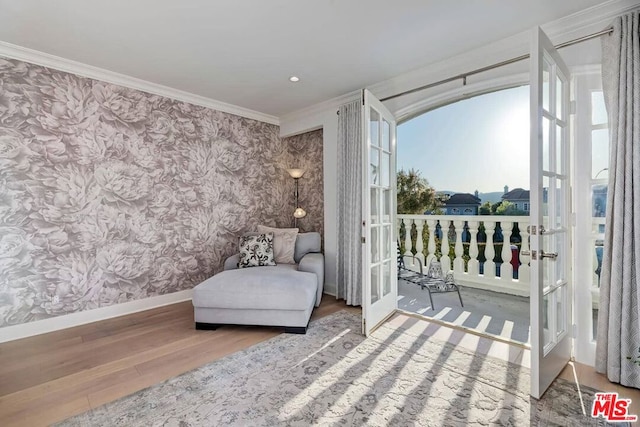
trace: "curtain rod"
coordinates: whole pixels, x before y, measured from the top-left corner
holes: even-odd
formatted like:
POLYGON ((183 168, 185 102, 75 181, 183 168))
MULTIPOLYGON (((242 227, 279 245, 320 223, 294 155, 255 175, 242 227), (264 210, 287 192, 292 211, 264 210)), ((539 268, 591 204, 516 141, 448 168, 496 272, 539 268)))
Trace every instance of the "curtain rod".
MULTIPOLYGON (((461 79, 463 80, 463 85, 466 85, 466 81, 467 77, 517 62, 530 58, 530 54, 525 54, 514 58, 499 62, 495 64, 476 69, 465 73, 460 74, 438 81, 392 95, 381 99, 380 101, 382 102, 424 90, 461 79)), ((613 32, 613 28, 611 27, 605 30, 585 36, 553 46, 558 49, 573 45, 599 37, 606 34, 613 32)))

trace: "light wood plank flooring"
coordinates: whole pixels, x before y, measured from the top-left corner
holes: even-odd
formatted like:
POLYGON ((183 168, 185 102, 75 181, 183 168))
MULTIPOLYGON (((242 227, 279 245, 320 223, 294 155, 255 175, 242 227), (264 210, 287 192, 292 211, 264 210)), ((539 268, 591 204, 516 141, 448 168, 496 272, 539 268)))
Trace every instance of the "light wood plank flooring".
MULTIPOLYGON (((0 344, 0 426, 41 426, 65 419, 183 373, 280 334, 283 330, 276 328, 226 327, 214 331, 196 331, 193 327, 193 307, 189 301, 156 309, 11 342, 0 344)), ((640 391, 609 383, 606 378, 587 366, 576 364, 577 376, 581 384, 608 391, 617 391, 625 397, 633 399, 632 413, 640 414, 640 391)), ((361 313, 359 308, 350 307, 326 294, 321 305, 314 312, 312 318, 319 318, 343 309, 361 313)), ((443 338, 454 339, 457 344, 474 343, 478 336, 460 336, 461 330, 442 331, 443 338)), ((561 376, 573 382, 573 367, 567 367, 561 376)), ((506 351, 505 355, 521 355, 521 347, 514 351, 506 351)), ((403 321, 403 315, 396 315, 390 322, 403 321)), ((500 345, 492 345, 492 351, 500 350, 500 345)))
MULTIPOLYGON (((282 333, 282 328, 224 327, 214 331, 195 331, 193 321, 193 308, 190 301, 37 336, 0 344, 0 426, 41 426, 56 422, 140 390, 266 340, 282 333)), ((325 295, 320 306, 313 311, 312 320, 344 309, 360 312, 359 308, 350 307, 330 296, 325 295)))

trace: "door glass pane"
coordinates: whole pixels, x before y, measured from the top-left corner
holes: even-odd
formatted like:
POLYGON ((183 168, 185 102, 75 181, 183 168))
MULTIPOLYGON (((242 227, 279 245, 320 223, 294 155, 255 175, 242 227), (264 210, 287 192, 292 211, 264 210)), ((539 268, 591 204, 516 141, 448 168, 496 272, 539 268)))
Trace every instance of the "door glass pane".
POLYGON ((388 295, 391 291, 391 279, 392 281, 391 272, 391 262, 389 261, 382 264, 382 284, 383 296, 388 295))
POLYGON ((379 147, 380 145, 379 135, 380 127, 380 115, 375 109, 371 108, 370 111, 370 129, 371 145, 375 147, 379 147))
POLYGON ((549 228, 549 204, 551 195, 549 191, 550 185, 550 178, 546 176, 543 176, 542 181, 543 186, 542 191, 542 200, 541 211, 543 218, 543 224, 547 230, 549 228))
POLYGON ((375 266, 371 267, 371 302, 374 303, 380 299, 379 286, 379 274, 380 264, 375 266))
MULTIPOLYGON (((603 212, 602 217, 592 218, 592 238, 590 239, 591 251, 591 264, 590 268, 592 280, 591 281, 591 290, 592 302, 594 297, 598 301, 603 261, 604 247, 605 218, 603 212)), ((591 318, 592 322, 592 334, 593 340, 596 340, 598 308, 594 307, 592 303, 591 318)), ((606 186, 593 186, 600 187, 601 195, 603 190, 604 196, 606 201, 606 186)))
POLYGON ((591 93, 591 99, 592 125, 597 125, 604 124, 608 123, 608 118, 605 104, 604 100, 604 96, 602 91, 595 91, 591 93))
POLYGON ((385 225, 387 226, 382 226, 382 256, 383 260, 390 259, 391 257, 390 234, 391 226, 389 225, 385 225))
POLYGON ((564 194, 563 192, 564 180, 560 179, 555 179, 555 193, 554 197, 555 201, 555 215, 554 224, 553 228, 557 229, 558 228, 565 226, 564 221, 564 194))
POLYGON ((607 185, 592 185, 591 195, 592 199, 592 216, 595 217, 601 218, 605 217, 606 212, 607 198, 607 185))
POLYGON ((370 151, 370 181, 372 185, 379 185, 379 150, 371 148, 370 151))
POLYGON ((604 179, 608 178, 609 150, 609 134, 608 129, 600 129, 591 131, 592 149, 592 179, 604 179))
POLYGON ((564 85, 562 81, 559 76, 556 76, 556 117, 560 119, 564 119, 563 102, 563 93, 564 85))
POLYGON ((390 151, 390 134, 391 132, 390 125, 387 121, 383 119, 382 148, 386 151, 390 151))
MULTIPOLYGON (((539 263, 539 268, 542 269, 542 279, 543 289, 545 289, 545 293, 555 282, 555 270, 553 264, 547 259, 543 258, 539 263)), ((551 235, 543 238, 542 245, 542 250, 546 253, 552 253, 555 249, 555 235, 551 235)))
POLYGON ((543 60, 543 76, 542 74, 543 82, 542 86, 543 98, 543 107, 548 113, 550 109, 550 72, 551 66, 545 57, 543 60))
POLYGON ((556 284, 563 281, 567 280, 564 265, 569 261, 565 255, 566 251, 565 239, 564 233, 557 236, 556 243, 554 250, 558 255, 557 259, 554 261, 549 258, 549 262, 555 264, 555 278, 556 284))
POLYGON ((382 152, 381 173, 381 185, 385 187, 390 187, 390 167, 391 157, 389 153, 382 152))
POLYGON ((565 174, 566 172, 563 167, 563 149, 565 142, 564 133, 564 129, 561 125, 556 125, 556 172, 560 174, 565 174))
POLYGON ((382 222, 386 223, 390 223, 391 221, 391 211, 392 207, 391 203, 391 190, 387 189, 383 190, 383 200, 382 213, 383 215, 382 222))
POLYGON ((550 323, 549 320, 550 315, 549 308, 549 293, 543 296, 542 306, 543 316, 543 347, 546 347, 551 341, 551 336, 549 328, 550 323))
POLYGON ((371 262, 376 263, 380 261, 379 243, 379 239, 380 227, 371 227, 371 262))
POLYGON ((542 120, 543 127, 542 132, 543 130, 542 151, 542 167, 544 171, 550 171, 549 166, 550 168, 550 150, 549 146, 550 142, 550 121, 544 116, 542 120))
POLYGON ((370 214, 371 218, 370 220, 372 225, 378 224, 380 219, 379 216, 379 190, 375 188, 370 188, 370 195, 371 199, 370 204, 370 214))
POLYGON ((554 291, 555 295, 556 307, 556 337, 559 337, 566 329, 566 314, 564 311, 566 307, 565 303, 566 297, 566 285, 562 286, 554 291))

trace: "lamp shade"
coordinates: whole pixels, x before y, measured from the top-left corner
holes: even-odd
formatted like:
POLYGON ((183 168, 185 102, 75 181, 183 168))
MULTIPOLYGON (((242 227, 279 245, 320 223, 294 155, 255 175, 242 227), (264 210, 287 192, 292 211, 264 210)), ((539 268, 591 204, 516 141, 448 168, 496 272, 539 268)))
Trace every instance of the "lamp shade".
POLYGON ((297 179, 302 177, 305 171, 303 169, 295 168, 291 168, 293 169, 288 169, 288 172, 292 178, 297 179))
POLYGON ((299 207, 297 207, 294 212, 293 215, 297 220, 306 216, 306 212, 303 208, 299 207))

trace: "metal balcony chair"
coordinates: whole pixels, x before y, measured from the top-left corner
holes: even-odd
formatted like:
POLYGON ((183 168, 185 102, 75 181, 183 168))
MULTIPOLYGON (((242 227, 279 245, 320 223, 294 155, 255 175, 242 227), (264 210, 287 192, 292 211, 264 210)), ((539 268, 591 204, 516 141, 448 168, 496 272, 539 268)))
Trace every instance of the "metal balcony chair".
POLYGON ((457 292, 461 306, 464 307, 458 285, 455 283, 453 271, 449 271, 444 277, 443 274, 441 263, 434 258, 430 262, 428 271, 426 275, 423 272, 423 268, 422 263, 419 259, 412 255, 403 255, 400 251, 400 246, 398 242, 397 256, 398 274, 398 278, 417 285, 428 291, 431 307, 435 310, 432 297, 432 293, 436 293, 457 292), (414 271, 406 267, 405 258, 413 258, 419 266, 419 272, 414 271))

